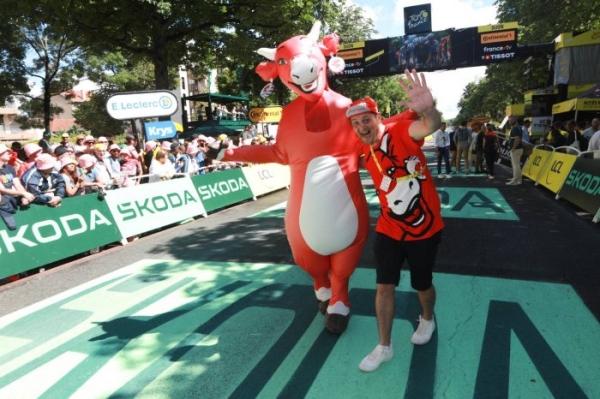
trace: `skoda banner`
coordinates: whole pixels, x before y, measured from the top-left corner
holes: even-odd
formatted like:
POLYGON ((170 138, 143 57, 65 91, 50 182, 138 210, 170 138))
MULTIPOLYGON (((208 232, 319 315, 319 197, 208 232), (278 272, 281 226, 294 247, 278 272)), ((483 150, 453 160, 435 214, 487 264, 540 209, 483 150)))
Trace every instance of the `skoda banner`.
POLYGON ((600 209, 600 162, 597 160, 578 157, 575 162, 559 192, 559 196, 576 205, 590 214, 595 215, 600 209))
POLYGON ((120 241, 122 237, 118 230, 114 219, 106 203, 98 200, 97 196, 93 194, 68 198, 68 204, 55 208, 39 205, 32 205, 29 209, 20 211, 15 214, 17 229, 13 231, 6 229, 4 223, 0 223, 0 278, 2 278, 39 267, 101 246, 120 241))
POLYGON ((190 179, 186 177, 160 182, 139 185, 107 192, 106 201, 115 218, 118 227, 124 237, 131 237, 155 229, 179 222, 205 213, 203 206, 190 179))
POLYGON ((193 176, 191 179, 204 206, 207 212, 218 209, 253 198, 253 194, 247 181, 241 169, 236 167, 236 169, 224 170, 217 173, 210 173, 202 175, 193 176))
POLYGON ((424 4, 408 7, 404 7, 405 34, 407 35, 423 33, 428 33, 432 31, 431 4, 424 4))

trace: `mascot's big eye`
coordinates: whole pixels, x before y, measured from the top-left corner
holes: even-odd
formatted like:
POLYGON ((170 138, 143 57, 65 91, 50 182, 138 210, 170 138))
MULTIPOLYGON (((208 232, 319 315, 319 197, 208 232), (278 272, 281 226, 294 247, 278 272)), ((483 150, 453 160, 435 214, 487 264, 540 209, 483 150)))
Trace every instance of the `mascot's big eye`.
POLYGON ((277 61, 278 65, 287 65, 288 63, 288 61, 284 58, 279 58, 277 61))

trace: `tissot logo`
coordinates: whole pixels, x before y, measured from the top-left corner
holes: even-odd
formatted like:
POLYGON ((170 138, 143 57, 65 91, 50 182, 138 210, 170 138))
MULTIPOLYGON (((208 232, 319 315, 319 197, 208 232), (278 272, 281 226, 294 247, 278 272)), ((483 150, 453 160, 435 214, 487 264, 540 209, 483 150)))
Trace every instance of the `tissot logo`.
POLYGON ((57 220, 44 220, 28 225, 20 226, 17 231, 10 234, 5 230, 0 230, 0 240, 2 244, 0 247, 0 254, 5 250, 9 253, 17 251, 16 243, 26 247, 35 247, 41 244, 47 244, 61 239, 65 237, 70 237, 82 234, 86 232, 95 230, 97 226, 104 225, 108 226, 112 224, 99 210, 91 210, 89 215, 74 214, 61 217, 57 220))

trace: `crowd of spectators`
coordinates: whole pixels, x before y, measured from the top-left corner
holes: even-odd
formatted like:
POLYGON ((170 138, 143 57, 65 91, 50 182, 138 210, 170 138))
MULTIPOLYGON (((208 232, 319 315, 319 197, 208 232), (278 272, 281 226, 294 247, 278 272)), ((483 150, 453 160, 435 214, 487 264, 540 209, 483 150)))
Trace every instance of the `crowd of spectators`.
POLYGON ((16 226, 13 215, 20 209, 25 209, 30 206, 45 205, 52 207, 61 206, 63 198, 95 193, 103 197, 106 190, 110 190, 167 180, 188 175, 204 174, 224 169, 242 166, 238 163, 224 163, 208 159, 205 154, 210 144, 216 141, 228 140, 230 146, 243 145, 270 144, 265 138, 248 129, 253 134, 244 141, 241 136, 231 138, 223 134, 216 138, 196 134, 186 140, 177 140, 147 141, 142 145, 134 135, 126 135, 123 143, 115 143, 103 136, 81 135, 77 136, 73 144, 68 134, 62 134, 59 142, 52 143, 52 136, 46 132, 38 143, 27 143, 13 142, 9 149, 5 144, 0 144, 0 215, 9 229, 14 230, 16 226))

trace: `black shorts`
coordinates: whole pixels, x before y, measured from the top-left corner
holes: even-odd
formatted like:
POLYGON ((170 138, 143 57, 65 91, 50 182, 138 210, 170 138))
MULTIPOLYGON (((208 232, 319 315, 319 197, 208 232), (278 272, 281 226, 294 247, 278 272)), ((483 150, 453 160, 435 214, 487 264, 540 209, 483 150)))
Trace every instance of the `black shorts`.
POLYGON ((432 272, 436 259, 438 246, 441 241, 441 230, 429 238, 415 241, 398 241, 384 234, 377 232, 374 246, 376 266, 377 284, 399 284, 401 267, 406 259, 410 269, 411 283, 412 288, 418 291, 423 291, 429 289, 432 285, 432 281, 433 277, 432 272))

